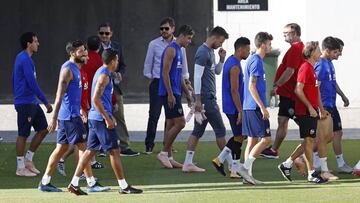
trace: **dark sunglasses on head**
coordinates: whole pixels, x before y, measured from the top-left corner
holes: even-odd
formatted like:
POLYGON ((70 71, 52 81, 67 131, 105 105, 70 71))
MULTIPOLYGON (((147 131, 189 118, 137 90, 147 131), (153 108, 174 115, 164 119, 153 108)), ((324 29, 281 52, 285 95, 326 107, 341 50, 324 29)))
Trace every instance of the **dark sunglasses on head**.
POLYGON ((106 36, 110 35, 110 32, 99 32, 100 35, 108 35, 106 36))
POLYGON ((167 31, 171 28, 167 27, 160 27, 160 30, 163 31, 163 30, 167 31))

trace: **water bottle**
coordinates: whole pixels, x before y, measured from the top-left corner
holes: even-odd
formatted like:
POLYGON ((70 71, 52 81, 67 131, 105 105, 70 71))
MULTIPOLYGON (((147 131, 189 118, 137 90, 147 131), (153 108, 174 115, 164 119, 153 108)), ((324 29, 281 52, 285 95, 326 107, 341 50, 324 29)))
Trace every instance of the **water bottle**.
POLYGON ((269 107, 272 109, 275 108, 276 101, 275 96, 271 96, 270 101, 269 107))

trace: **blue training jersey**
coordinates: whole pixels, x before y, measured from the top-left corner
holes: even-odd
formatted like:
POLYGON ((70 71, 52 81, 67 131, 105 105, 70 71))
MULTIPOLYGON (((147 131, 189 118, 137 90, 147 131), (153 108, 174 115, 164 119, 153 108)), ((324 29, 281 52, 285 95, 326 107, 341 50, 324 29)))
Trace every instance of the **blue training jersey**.
MULTIPOLYGON (((93 98, 95 90, 96 84, 100 75, 104 74, 109 77, 109 82, 107 86, 106 86, 102 96, 100 98, 101 102, 104 107, 105 110, 109 117, 112 117, 112 103, 113 85, 110 74, 109 70, 105 66, 101 66, 96 72, 93 79, 91 93, 91 98, 93 98)), ((88 118, 92 120, 103 121, 104 119, 102 115, 100 113, 96 108, 93 101, 91 101, 91 107, 88 118)))
POLYGON ((69 83, 63 98, 62 101, 58 116, 59 121, 60 120, 70 120, 71 118, 78 117, 80 116, 80 112, 81 96, 82 92, 81 75, 80 69, 73 63, 69 61, 67 61, 62 65, 61 70, 68 68, 70 69, 73 75, 73 79, 69 83))
POLYGON ((333 64, 330 60, 325 59, 321 57, 319 61, 315 64, 314 68, 317 76, 317 79, 321 82, 320 85, 320 92, 323 105, 323 106, 332 108, 336 106, 336 79, 335 70, 333 64))
POLYGON ((162 74, 163 68, 163 62, 166 50, 170 47, 175 48, 176 52, 175 56, 171 65, 171 68, 169 73, 171 86, 173 93, 173 94, 182 96, 181 95, 182 75, 182 68, 183 68, 181 47, 175 42, 171 42, 165 49, 163 52, 161 59, 160 70, 160 76, 159 91, 158 95, 161 96, 166 96, 167 92, 165 87, 163 78, 162 74))
POLYGON ((251 94, 249 90, 249 85, 250 77, 257 77, 256 88, 260 97, 260 98, 264 105, 266 105, 266 81, 264 68, 262 58, 257 54, 255 54, 251 56, 250 57, 245 68, 244 73, 244 95, 243 110, 254 110, 259 107, 256 103, 251 94))
POLYGON ((224 65, 222 79, 222 102, 223 112, 227 114, 235 114, 237 111, 236 107, 233 101, 231 93, 231 89, 230 72, 231 68, 239 68, 240 72, 238 80, 238 90, 240 97, 241 104, 243 103, 244 85, 242 68, 241 67, 240 60, 238 59, 233 55, 232 55, 225 61, 224 65))
POLYGON ((48 102, 38 85, 36 78, 36 70, 33 61, 28 53, 24 49, 16 56, 12 78, 12 83, 14 98, 14 105, 21 104, 38 104, 37 97, 47 106, 48 102))

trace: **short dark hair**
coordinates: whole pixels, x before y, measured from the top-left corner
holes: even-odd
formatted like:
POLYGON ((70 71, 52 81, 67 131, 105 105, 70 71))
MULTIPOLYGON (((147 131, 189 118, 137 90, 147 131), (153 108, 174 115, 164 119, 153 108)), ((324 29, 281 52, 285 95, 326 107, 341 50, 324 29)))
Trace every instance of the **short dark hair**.
POLYGON ((66 51, 68 54, 69 55, 77 50, 79 47, 84 46, 84 43, 80 40, 73 40, 75 41, 71 41, 66 44, 66 51))
POLYGON ((176 26, 175 25, 175 20, 171 17, 167 17, 163 18, 160 22, 160 26, 163 25, 167 23, 172 27, 176 26))
POLYGON ((267 41, 270 40, 270 41, 273 40, 273 36, 270 34, 266 32, 260 32, 256 34, 255 39, 255 44, 256 48, 260 48, 261 45, 267 41))
POLYGON ((344 46, 344 42, 339 38, 335 37, 333 38, 338 41, 339 44, 343 47, 344 46))
POLYGON ((288 24, 284 27, 289 27, 294 30, 294 31, 297 36, 301 36, 301 28, 298 24, 294 23, 290 23, 288 24))
POLYGON ((329 36, 325 38, 322 42, 322 50, 328 49, 332 51, 333 50, 339 49, 340 51, 340 43, 333 37, 329 36))
POLYGON ((210 31, 210 36, 214 36, 218 37, 223 36, 226 38, 224 39, 228 39, 229 37, 228 33, 225 30, 225 29, 219 26, 217 26, 210 31))
POLYGON ((110 64, 111 61, 115 59, 118 53, 118 51, 117 50, 113 48, 108 48, 110 49, 105 49, 102 54, 101 56, 103 61, 106 65, 110 64))
POLYGON ((99 49, 101 44, 101 41, 99 37, 95 35, 94 36, 90 36, 87 40, 87 48, 92 51, 95 51, 99 49))
POLYGON ((195 32, 190 25, 183 25, 179 28, 178 35, 179 35, 181 34, 185 36, 190 35, 194 35, 195 33, 195 32))
POLYGON ((245 46, 250 45, 250 40, 248 38, 244 37, 241 37, 237 39, 234 44, 234 49, 236 50, 240 48, 240 47, 244 47, 245 46))
POLYGON ((32 43, 33 41, 33 37, 36 37, 36 34, 32 32, 27 32, 23 33, 20 37, 20 42, 22 49, 26 49, 27 47, 27 43, 32 43))
POLYGON ((101 23, 98 27, 98 29, 99 31, 101 27, 108 27, 111 29, 109 30, 113 30, 111 28, 111 26, 109 22, 103 22, 105 23, 101 23))
POLYGON ((319 42, 317 41, 309 41, 311 42, 307 42, 305 45, 303 50, 302 51, 303 56, 305 59, 309 59, 311 56, 311 55, 316 49, 319 45, 319 42))

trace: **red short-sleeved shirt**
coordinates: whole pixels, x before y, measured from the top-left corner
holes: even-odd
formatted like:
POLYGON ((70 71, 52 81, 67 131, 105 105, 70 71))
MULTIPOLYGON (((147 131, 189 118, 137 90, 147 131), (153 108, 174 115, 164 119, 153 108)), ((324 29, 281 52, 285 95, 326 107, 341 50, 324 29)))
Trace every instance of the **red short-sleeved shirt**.
POLYGON ((294 42, 286 53, 283 59, 276 72, 274 82, 276 82, 280 77, 286 69, 288 67, 295 69, 295 71, 291 78, 284 84, 282 86, 278 87, 276 93, 281 96, 282 96, 295 100, 296 98, 294 91, 296 84, 298 70, 301 65, 304 61, 303 54, 302 56, 302 51, 305 45, 301 42, 294 42))
MULTIPOLYGON (((305 84, 303 90, 306 97, 312 106, 316 109, 317 109, 319 105, 318 102, 319 92, 318 87, 318 83, 314 69, 314 68, 309 62, 305 61, 301 66, 299 69, 297 78, 297 82, 305 84)), ((295 104, 295 114, 298 115, 306 115, 307 107, 299 100, 301 99, 296 99, 295 104)))
POLYGON ((89 91, 88 96, 88 101, 91 106, 91 91, 93 78, 95 74, 95 73, 103 64, 103 62, 99 54, 95 51, 89 50, 88 53, 89 60, 88 61, 82 68, 87 74, 89 86, 88 84, 89 91))

